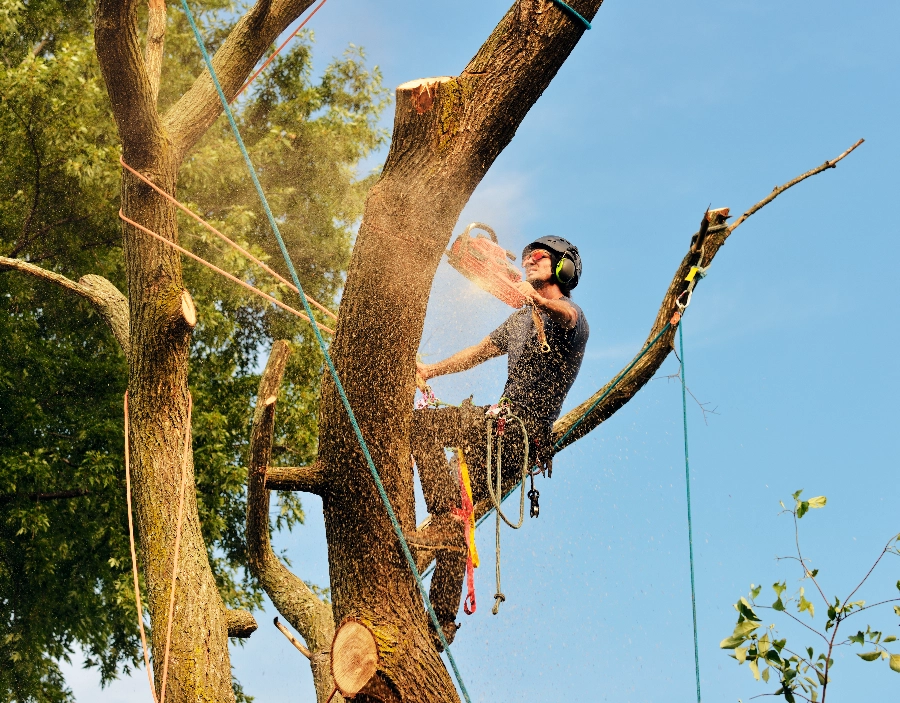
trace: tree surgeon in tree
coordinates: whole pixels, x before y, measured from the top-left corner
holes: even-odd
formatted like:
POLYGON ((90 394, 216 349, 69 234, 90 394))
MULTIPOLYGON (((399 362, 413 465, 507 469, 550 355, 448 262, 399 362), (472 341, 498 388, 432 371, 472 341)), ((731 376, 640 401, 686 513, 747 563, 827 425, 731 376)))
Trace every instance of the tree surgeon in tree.
MULTIPOLYGON (((477 344, 433 365, 417 364, 417 371, 423 380, 467 370, 501 354, 508 354, 508 375, 501 403, 522 420, 528 438, 522 436, 522 427, 513 421, 505 424, 501 466, 504 480, 521 474, 526 441, 530 467, 550 473, 552 462, 552 428, 581 365, 590 329, 582 309, 570 299, 571 291, 578 284, 583 266, 576 246, 559 237, 545 236, 526 246, 522 255, 527 279, 516 285, 529 304, 513 313, 501 326, 477 344)), ((436 553, 436 567, 431 586, 431 599, 446 638, 451 643, 459 626, 454 622, 459 606, 466 563, 466 548, 460 511, 461 494, 456 471, 446 461, 444 447, 461 449, 471 474, 473 501, 484 500, 488 495, 486 413, 496 412, 496 408, 474 406, 469 399, 460 406, 419 409, 411 430, 411 446, 431 518, 427 525, 410 536, 410 544, 436 553)))

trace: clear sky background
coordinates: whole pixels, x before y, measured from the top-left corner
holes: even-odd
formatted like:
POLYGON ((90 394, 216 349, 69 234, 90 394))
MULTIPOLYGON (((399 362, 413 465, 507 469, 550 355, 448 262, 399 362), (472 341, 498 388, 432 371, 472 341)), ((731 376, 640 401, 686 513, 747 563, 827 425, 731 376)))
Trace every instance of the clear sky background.
MULTIPOLYGON (((750 0, 610 0, 475 193, 455 230, 474 220, 490 223, 513 251, 544 234, 560 234, 577 243, 584 259, 584 279, 574 293, 592 327, 585 363, 566 407, 576 404, 613 376, 641 347, 661 299, 708 203, 740 213, 778 185, 840 153, 862 136, 867 142, 837 167, 797 186, 743 224, 719 253, 684 322, 688 387, 719 413, 705 419, 696 404, 689 407, 701 674, 705 701, 735 701, 775 690, 755 681, 717 646, 735 625, 733 603, 755 583, 765 584, 760 603, 772 603, 771 583, 785 579, 792 594, 801 586, 797 565, 775 558, 793 554, 793 527, 778 505, 795 490, 829 497, 828 507, 803 518, 801 538, 829 596, 849 594, 899 527, 897 466, 897 281, 898 85, 900 6, 887 1, 750 0)), ((540 480, 541 517, 503 535, 503 588, 508 600, 493 617, 493 523, 479 531, 478 613, 466 618, 452 648, 475 701, 544 701, 569 699, 642 703, 689 701, 695 698, 680 388, 676 381, 655 380, 612 419, 557 457, 552 481, 540 480)), ((391 88, 413 78, 459 74, 509 6, 509 0, 460 0, 452 4, 406 0, 330 0, 312 21, 319 69, 349 43, 363 45, 391 88)), ((432 296, 421 351, 432 361, 479 340, 511 312, 442 263, 432 296)), ((315 701, 308 664, 273 627, 271 609, 256 615, 261 629, 233 652, 234 672, 258 702, 315 701)), ((900 677, 883 662, 865 663, 847 646, 837 652, 830 701, 898 700, 900 677)), ((301 577, 325 585, 328 580, 321 502, 306 496, 307 525, 276 539, 301 577)), ((144 672, 99 691, 97 676, 76 662, 66 672, 79 701, 137 703, 149 700, 144 672)), ((476 403, 494 402, 502 389, 506 362, 498 359, 467 375, 435 381, 437 395, 453 403, 474 392, 476 403)), ((900 560, 888 557, 859 595, 870 602, 899 596, 900 560)), ((900 636, 900 619, 887 606, 862 614, 843 627, 871 626, 900 636)), ((763 611, 795 647, 820 646, 814 635, 763 611)), ((824 605, 815 598, 817 626, 824 626, 824 605)), ((678 370, 673 356, 660 373, 678 370)))

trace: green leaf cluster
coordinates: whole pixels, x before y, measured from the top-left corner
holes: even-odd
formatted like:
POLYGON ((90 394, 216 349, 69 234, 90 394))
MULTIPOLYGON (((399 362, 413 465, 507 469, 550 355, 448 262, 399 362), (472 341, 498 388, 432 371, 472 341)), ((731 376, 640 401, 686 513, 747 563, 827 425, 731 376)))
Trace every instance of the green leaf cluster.
MULTIPOLYGON (((773 676, 779 687, 770 695, 781 696, 791 703, 798 698, 815 703, 820 697, 824 700, 827 687, 831 680, 830 672, 834 662, 833 654, 836 647, 858 644, 870 650, 857 654, 865 661, 887 660, 892 671, 900 672, 900 654, 893 654, 883 646, 898 640, 893 636, 884 637, 882 632, 868 628, 840 642, 836 637, 843 621, 867 608, 865 600, 849 600, 866 581, 885 554, 897 554, 899 535, 890 541, 858 587, 844 601, 836 597, 833 603, 826 601, 827 617, 823 632, 807 627, 826 643, 825 651, 817 653, 813 647, 790 649, 786 638, 778 639, 774 624, 767 626, 761 636, 758 631, 763 625, 753 608, 766 608, 785 615, 804 625, 797 617, 789 613, 788 606, 794 604, 798 616, 805 612, 814 620, 815 610, 813 602, 807 599, 805 587, 800 587, 794 597, 784 597, 788 587, 785 580, 772 585, 776 600, 769 606, 756 604, 762 588, 751 584, 749 598, 741 597, 734 606, 738 613, 738 620, 732 635, 722 640, 719 647, 735 651, 731 656, 741 664, 747 663, 755 679, 768 683, 773 676)), ((796 523, 810 510, 824 507, 828 500, 823 496, 801 500, 802 490, 793 494, 795 508, 784 511, 791 513, 796 523)), ((818 593, 825 597, 817 580, 819 569, 809 570, 799 548, 799 531, 796 536, 797 556, 788 559, 798 562, 802 569, 802 580, 810 580, 818 593)), ((896 602, 900 597, 879 602, 869 607, 896 602)), ((894 606, 894 612, 900 616, 900 606, 894 606)), ((895 585, 900 590, 900 581, 895 585)))
MULTIPOLYGON (((127 362, 93 306, 50 284, 8 270, 0 273, 0 580, 0 701, 63 701, 72 699, 58 665, 80 647, 106 683, 137 664, 140 656, 125 513, 122 398, 127 382, 127 362)), ((92 45, 91 4, 74 0, 0 1, 0 255, 20 257, 76 280, 87 273, 104 275, 126 293, 118 212, 120 171, 116 130, 92 45)), ((376 120, 387 102, 377 68, 368 68, 362 51, 354 46, 314 78, 311 35, 306 33, 284 57, 276 59, 236 108, 242 129, 305 287, 311 296, 332 307, 340 294, 355 227, 372 177, 359 177, 359 164, 384 142, 376 120)), ((289 339, 296 345, 281 392, 274 458, 283 465, 302 465, 314 459, 317 445, 316 408, 322 363, 309 328, 196 265, 185 262, 185 281, 199 309, 190 367, 197 497, 204 537, 222 597, 229 607, 258 607, 262 593, 244 569, 245 461, 254 394, 267 349, 273 339, 289 339)), ((188 157, 179 177, 179 197, 207 219, 282 272, 255 195, 225 120, 218 120, 188 157)), ((170 12, 160 96, 160 110, 174 103, 201 69, 200 57, 181 13, 170 12)), ((289 294, 193 223, 180 219, 181 244, 279 298, 289 294)), ((217 44, 235 18, 233 5, 218 1, 205 4, 203 30, 217 44)), ((303 522, 302 504, 294 493, 281 493, 273 529, 288 529, 303 522)))

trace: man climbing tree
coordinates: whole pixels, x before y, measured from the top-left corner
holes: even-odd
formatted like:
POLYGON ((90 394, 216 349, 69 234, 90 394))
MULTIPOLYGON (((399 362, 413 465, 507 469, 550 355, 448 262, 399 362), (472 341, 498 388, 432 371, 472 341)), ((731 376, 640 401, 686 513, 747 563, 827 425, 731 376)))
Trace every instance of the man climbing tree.
MULTIPOLYGON (((463 528, 460 479, 446 461, 444 447, 458 448, 469 470, 473 500, 484 501, 489 495, 487 457, 487 438, 485 429, 486 415, 502 421, 504 441, 496 446, 502 478, 509 480, 520 478, 525 460, 527 471, 552 472, 552 428, 580 368, 590 330, 582 309, 569 298, 583 272, 578 248, 560 237, 545 236, 526 246, 521 256, 527 278, 516 285, 530 305, 513 313, 499 328, 479 343, 433 365, 417 364, 417 370, 422 380, 465 371, 501 354, 508 354, 508 376, 499 406, 476 408, 468 401, 455 406, 420 409, 412 425, 411 444, 430 517, 425 528, 410 535, 410 544, 436 553, 436 566, 431 584, 431 599, 447 641, 452 642, 458 627, 454 620, 460 603, 467 549, 463 528)), ((531 489, 532 517, 537 517, 538 493, 531 489)))

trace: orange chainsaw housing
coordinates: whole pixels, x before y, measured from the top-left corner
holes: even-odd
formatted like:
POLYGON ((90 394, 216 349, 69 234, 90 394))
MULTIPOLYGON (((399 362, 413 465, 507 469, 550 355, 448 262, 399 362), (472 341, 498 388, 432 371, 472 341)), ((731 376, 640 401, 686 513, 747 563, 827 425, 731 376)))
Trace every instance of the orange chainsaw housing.
POLYGON ((525 298, 514 285, 522 280, 521 273, 508 262, 516 256, 501 247, 493 230, 482 223, 472 223, 454 241, 450 249, 446 252, 449 264, 480 288, 490 293, 513 308, 521 308, 526 302, 525 298), (489 237, 480 233, 474 237, 469 234, 474 229, 481 229, 488 233, 489 237))

